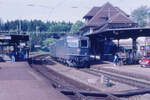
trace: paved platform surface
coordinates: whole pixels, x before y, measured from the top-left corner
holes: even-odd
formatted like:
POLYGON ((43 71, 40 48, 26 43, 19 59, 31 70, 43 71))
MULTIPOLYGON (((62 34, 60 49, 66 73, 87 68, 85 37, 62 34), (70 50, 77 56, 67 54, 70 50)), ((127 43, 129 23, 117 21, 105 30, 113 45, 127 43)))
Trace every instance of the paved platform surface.
POLYGON ((47 82, 46 81, 42 76, 35 72, 30 68, 26 62, 7 62, 3 63, 0 63, 0 100, 69 100, 68 98, 57 91, 47 82))
POLYGON ((118 71, 128 73, 139 75, 143 76, 144 77, 149 77, 150 72, 150 68, 146 67, 148 68, 139 67, 141 66, 139 64, 135 65, 127 65, 117 66, 113 66, 113 63, 109 62, 105 62, 107 63, 97 65, 95 66, 103 67, 109 69, 117 70, 118 71))

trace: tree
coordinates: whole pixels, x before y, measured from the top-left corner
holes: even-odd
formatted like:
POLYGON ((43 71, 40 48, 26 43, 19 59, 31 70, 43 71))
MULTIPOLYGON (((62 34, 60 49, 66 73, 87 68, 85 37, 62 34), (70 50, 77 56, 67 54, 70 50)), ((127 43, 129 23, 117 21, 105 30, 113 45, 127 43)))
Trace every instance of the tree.
POLYGON ((70 23, 62 22, 52 22, 50 26, 49 27, 49 31, 54 32, 69 32, 72 26, 72 23, 68 22, 70 23))
POLYGON ((53 38, 46 38, 48 39, 44 40, 42 46, 43 44, 42 49, 45 51, 49 51, 49 45, 54 42, 57 41, 53 38))
POLYGON ((10 22, 8 20, 7 23, 4 24, 4 31, 9 31, 11 29, 10 26, 10 22))
POLYGON ((0 19, 0 31, 2 31, 3 27, 3 22, 1 18, 0 19))
POLYGON ((71 31, 70 30, 73 24, 70 22, 63 22, 65 21, 59 22, 54 22, 56 21, 49 22, 51 21, 44 22, 40 20, 30 20, 32 21, 26 20, 18 20, 8 21, 4 23, 0 20, 0 29, 1 31, 5 31, 14 32, 14 34, 21 31, 23 34, 27 32, 29 33, 30 39, 31 51, 34 51, 35 50, 34 46, 36 45, 40 45, 40 47, 44 50, 48 51, 48 43, 52 43, 49 41, 53 40, 48 38, 53 38, 51 37, 58 39, 63 36, 67 34, 67 33, 71 31), (18 30, 18 29, 22 29, 19 31, 18 30))
POLYGON ((139 25, 139 26, 143 27, 147 25, 147 20, 149 20, 150 16, 149 18, 150 14, 150 8, 149 8, 146 6, 142 6, 134 10, 131 14, 132 17, 134 21, 136 21, 139 25))
POLYGON ((25 32, 25 31, 29 31, 29 23, 31 23, 27 20, 22 20, 21 23, 21 30, 25 32))
POLYGON ((72 25, 70 32, 73 33, 75 33, 79 31, 81 26, 83 25, 83 22, 81 21, 77 21, 76 23, 72 25))

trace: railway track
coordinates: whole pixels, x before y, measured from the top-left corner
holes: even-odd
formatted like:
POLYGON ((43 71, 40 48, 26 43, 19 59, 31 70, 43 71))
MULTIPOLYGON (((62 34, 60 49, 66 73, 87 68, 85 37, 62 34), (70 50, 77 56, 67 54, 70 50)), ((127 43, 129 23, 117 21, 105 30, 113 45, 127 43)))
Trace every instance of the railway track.
POLYGON ((103 75, 107 77, 111 80, 116 81, 121 83, 126 84, 140 88, 150 88, 150 82, 146 80, 142 79, 138 79, 135 77, 130 76, 126 75, 119 74, 114 72, 103 70, 101 70, 97 68, 92 68, 88 69, 81 69, 81 71, 85 71, 84 72, 92 74, 96 76, 100 76, 103 75))
POLYGON ((104 72, 99 72, 100 69, 95 68, 89 69, 82 69, 82 71, 92 74, 100 76, 105 74, 106 75, 113 80, 130 85, 133 85, 139 87, 139 89, 130 90, 122 91, 118 91, 111 93, 112 92, 106 93, 99 91, 93 89, 93 88, 83 85, 85 84, 80 84, 80 83, 75 81, 71 79, 69 79, 62 75, 58 74, 58 73, 51 70, 44 65, 47 64, 54 64, 54 63, 50 61, 46 61, 48 60, 44 58, 48 55, 38 55, 38 58, 34 57, 31 62, 34 64, 31 64, 32 68, 33 68, 38 72, 42 74, 42 75, 48 79, 53 86, 55 88, 59 91, 73 100, 121 100, 118 98, 127 98, 131 96, 142 95, 148 93, 150 93, 150 89, 148 84, 142 83, 138 84, 140 83, 136 81, 131 79, 131 80, 126 77, 127 79, 122 80, 122 78, 121 76, 117 74, 118 75, 112 75, 112 72, 108 71, 104 72), (145 88, 146 86, 147 88, 147 89, 145 88), (118 77, 119 76, 121 77, 118 77), (144 84, 146 85, 143 85, 144 84))
POLYGON ((65 76, 61 75, 56 72, 53 71, 46 67, 45 66, 46 63, 48 63, 50 62, 44 59, 44 57, 45 59, 47 55, 40 55, 36 56, 32 57, 34 58, 29 59, 29 62, 32 68, 34 69, 48 79, 53 86, 55 88, 62 93, 70 98, 72 99, 70 100, 121 100, 115 96, 112 95, 108 93, 104 93, 100 91, 98 91, 88 86, 86 86, 83 84, 81 84, 71 79, 66 78, 65 76))

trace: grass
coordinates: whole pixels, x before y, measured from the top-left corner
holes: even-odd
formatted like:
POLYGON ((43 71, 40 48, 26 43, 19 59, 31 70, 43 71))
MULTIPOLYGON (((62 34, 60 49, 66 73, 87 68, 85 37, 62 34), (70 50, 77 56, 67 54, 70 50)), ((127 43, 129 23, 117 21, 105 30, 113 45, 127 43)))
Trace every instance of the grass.
POLYGON ((39 51, 31 52, 30 51, 30 55, 41 54, 43 54, 50 53, 45 51, 40 50, 39 51))

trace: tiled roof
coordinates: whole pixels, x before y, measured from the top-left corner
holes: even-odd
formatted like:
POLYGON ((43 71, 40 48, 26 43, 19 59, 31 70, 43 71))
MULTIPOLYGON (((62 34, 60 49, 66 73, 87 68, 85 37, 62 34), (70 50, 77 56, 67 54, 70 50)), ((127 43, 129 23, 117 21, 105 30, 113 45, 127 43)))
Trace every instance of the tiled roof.
POLYGON ((83 18, 93 17, 101 8, 102 7, 93 7, 83 18))
POLYGON ((81 28, 81 30, 86 28, 87 27, 96 27, 107 26, 104 24, 113 23, 134 23, 129 17, 129 15, 127 14, 119 8, 118 7, 114 7, 113 5, 108 2, 109 3, 107 3, 100 7, 95 7, 87 13, 84 17, 84 18, 88 16, 93 16, 89 21, 88 23, 84 24, 81 28))
POLYGON ((120 11, 116 11, 118 10, 109 3, 106 3, 106 4, 102 6, 100 10, 97 12, 95 16, 93 16, 93 18, 85 25, 83 26, 87 27, 92 26, 96 27, 94 26, 99 26, 107 22, 107 20, 102 18, 109 18, 114 15, 118 13, 120 11))
POLYGON ((106 24, 100 28, 94 32, 94 33, 98 32, 103 31, 108 28, 108 24, 106 24))
POLYGON ((130 23, 128 24, 133 23, 134 23, 130 18, 123 14, 123 13, 120 12, 118 13, 112 17, 108 20, 108 23, 130 23))
POLYGON ((128 17, 129 17, 129 15, 119 8, 117 7, 115 7, 118 11, 122 13, 128 17))

